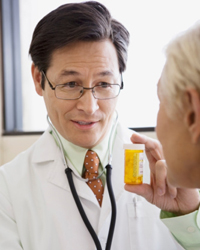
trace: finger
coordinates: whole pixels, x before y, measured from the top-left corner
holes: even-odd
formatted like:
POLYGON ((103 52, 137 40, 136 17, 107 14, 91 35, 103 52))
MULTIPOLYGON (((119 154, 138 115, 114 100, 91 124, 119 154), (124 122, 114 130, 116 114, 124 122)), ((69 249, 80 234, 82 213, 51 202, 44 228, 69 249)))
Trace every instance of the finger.
POLYGON ((138 143, 145 144, 146 142, 146 136, 145 136, 134 131, 133 132, 133 133, 131 137, 132 142, 134 143, 138 143))
POLYGON ((166 193, 166 179, 167 173, 166 162, 164 160, 160 160, 156 162, 155 169, 155 182, 157 193, 157 195, 162 196, 166 193))
POLYGON ((149 162, 154 162, 158 160, 163 159, 162 147, 160 143, 156 140, 148 137, 144 135, 138 134, 140 133, 133 132, 132 136, 131 137, 131 141, 134 143, 138 143, 145 144, 146 155, 147 155, 149 162))
POLYGON ((177 194, 177 188, 173 186, 166 180, 168 189, 168 192, 171 197, 172 198, 176 198, 177 194))
POLYGON ((151 186, 147 184, 133 185, 124 184, 126 185, 124 187, 126 191, 134 193, 143 197, 147 200, 147 201, 152 203, 153 199, 153 192, 151 186))

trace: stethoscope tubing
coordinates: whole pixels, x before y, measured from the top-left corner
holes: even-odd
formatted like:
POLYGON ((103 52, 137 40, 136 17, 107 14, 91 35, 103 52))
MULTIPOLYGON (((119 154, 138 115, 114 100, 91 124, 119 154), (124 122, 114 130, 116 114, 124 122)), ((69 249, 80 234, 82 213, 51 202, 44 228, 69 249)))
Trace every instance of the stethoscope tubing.
POLYGON ((96 246, 97 250, 102 250, 101 245, 97 236, 94 230, 89 221, 81 203, 77 193, 76 190, 73 180, 72 173, 72 171, 69 167, 65 169, 65 172, 67 176, 68 180, 72 195, 73 195, 74 200, 76 204, 80 214, 87 228, 91 235, 96 246))
POLYGON ((111 164, 106 165, 107 173, 106 177, 108 190, 110 198, 111 205, 112 209, 112 212, 110 226, 107 240, 106 245, 106 250, 110 250, 112 242, 115 226, 117 211, 115 198, 112 186, 111 175, 112 171, 112 167, 111 164))
MULTIPOLYGON (((96 233, 95 232, 89 221, 81 203, 78 195, 75 188, 72 175, 72 171, 70 168, 66 168, 65 171, 65 172, 67 176, 71 191, 72 194, 80 214, 96 246, 97 250, 102 250, 101 245, 96 233)), ((108 191, 110 198, 112 210, 111 220, 110 224, 109 231, 106 244, 106 249, 104 250, 110 250, 112 242, 114 231, 115 227, 116 217, 117 212, 115 199, 112 187, 111 177, 112 167, 109 163, 106 167, 107 171, 106 179, 107 183, 108 191)))

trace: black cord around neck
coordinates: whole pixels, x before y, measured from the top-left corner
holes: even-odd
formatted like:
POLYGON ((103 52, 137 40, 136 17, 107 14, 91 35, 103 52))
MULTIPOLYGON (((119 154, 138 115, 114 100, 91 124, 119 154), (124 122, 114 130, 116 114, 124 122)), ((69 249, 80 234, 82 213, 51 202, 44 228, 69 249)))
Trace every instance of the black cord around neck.
POLYGON ((110 250, 113 236, 115 227, 116 217, 117 212, 115 199, 112 187, 111 176, 112 171, 112 167, 109 163, 106 167, 107 171, 107 175, 106 175, 108 190, 110 198, 112 210, 112 214, 111 219, 109 232, 106 245, 106 250, 110 250))
MULTIPOLYGON (((72 176, 72 170, 69 168, 64 169, 68 179, 68 180, 71 191, 72 194, 80 214, 87 228, 91 235, 96 246, 97 250, 102 250, 101 245, 96 233, 95 232, 89 221, 81 203, 75 188, 72 176)), ((114 195, 112 187, 111 178, 111 174, 112 168, 110 164, 109 164, 106 166, 107 172, 106 178, 107 182, 108 190, 110 198, 112 209, 112 213, 109 231, 105 250, 110 250, 113 236, 115 226, 116 216, 116 204, 114 195)))
POLYGON ((102 250, 101 245, 97 236, 86 215, 84 210, 77 193, 75 188, 72 176, 72 170, 69 168, 67 168, 66 167, 65 172, 67 176, 71 191, 80 214, 87 228, 91 235, 96 246, 97 250, 102 250))

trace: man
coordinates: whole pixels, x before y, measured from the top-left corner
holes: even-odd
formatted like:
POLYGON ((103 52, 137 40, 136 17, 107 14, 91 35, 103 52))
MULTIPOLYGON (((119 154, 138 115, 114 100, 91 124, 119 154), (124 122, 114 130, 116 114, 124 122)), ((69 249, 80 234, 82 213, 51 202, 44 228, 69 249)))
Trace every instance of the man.
POLYGON ((133 142, 142 143, 146 143, 146 151, 149 159, 152 176, 152 180, 151 185, 129 186, 124 187, 128 190, 143 196, 150 202, 158 206, 162 209, 167 211, 161 213, 161 217, 172 233, 186 249, 191 249, 195 250, 200 249, 200 215, 199 210, 200 198, 199 194, 200 182, 200 80, 200 56, 200 24, 198 23, 171 41, 166 49, 166 62, 161 75, 158 85, 158 95, 160 102, 159 110, 157 118, 157 125, 156 130, 158 138, 161 143, 167 166, 166 165, 161 153, 162 152, 159 144, 139 135, 135 134, 131 137, 133 142))
POLYGON ((115 130, 115 125, 117 121, 115 110, 118 95, 123 86, 121 73, 126 69, 127 49, 129 41, 129 33, 122 24, 112 19, 109 12, 102 4, 93 1, 91 2, 64 5, 45 16, 38 24, 35 29, 30 47, 30 54, 33 61, 32 68, 32 74, 36 90, 39 95, 43 96, 52 125, 31 148, 0 169, 0 249, 44 250, 48 249, 71 250, 77 249, 88 250, 96 249, 95 244, 81 217, 71 192, 68 180, 65 174, 65 169, 69 167, 73 172, 72 177, 80 202, 100 244, 97 249, 108 249, 106 245, 110 222, 111 212, 106 176, 104 169, 108 162, 109 148, 112 148, 112 180, 117 209, 117 219, 111 249, 116 250, 128 249, 155 250, 183 249, 174 239, 159 219, 159 209, 145 201, 142 197, 125 191, 123 177, 123 143, 130 142, 131 133, 118 124, 115 130), (95 197, 96 186, 91 177, 89 182, 83 178, 90 173, 87 167, 87 156, 98 153, 92 160, 100 168, 90 175, 98 174, 102 177, 94 178, 100 186, 95 197), (61 152, 63 146, 64 157, 67 161, 67 167, 63 161, 61 152), (103 193, 99 199, 98 191, 103 193), (100 164, 96 163, 99 158, 100 164), (110 140, 112 134, 114 139, 110 140))

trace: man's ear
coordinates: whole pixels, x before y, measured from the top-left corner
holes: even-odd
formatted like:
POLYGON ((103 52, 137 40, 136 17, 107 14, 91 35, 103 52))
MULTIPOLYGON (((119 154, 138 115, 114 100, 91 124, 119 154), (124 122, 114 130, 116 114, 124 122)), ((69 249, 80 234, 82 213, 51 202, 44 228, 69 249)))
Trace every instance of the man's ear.
POLYGON ((184 120, 191 136, 192 141, 195 145, 198 142, 200 142, 200 95, 197 90, 196 90, 192 88, 188 88, 186 91, 186 104, 184 114, 185 118, 184 120))
POLYGON ((32 63, 31 68, 32 77, 34 82, 35 88, 36 91, 38 95, 42 96, 43 94, 42 86, 41 85, 42 79, 42 75, 37 66, 34 66, 36 65, 32 63))

